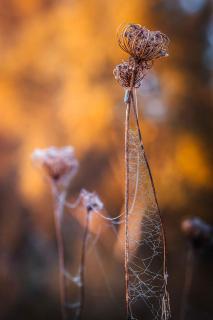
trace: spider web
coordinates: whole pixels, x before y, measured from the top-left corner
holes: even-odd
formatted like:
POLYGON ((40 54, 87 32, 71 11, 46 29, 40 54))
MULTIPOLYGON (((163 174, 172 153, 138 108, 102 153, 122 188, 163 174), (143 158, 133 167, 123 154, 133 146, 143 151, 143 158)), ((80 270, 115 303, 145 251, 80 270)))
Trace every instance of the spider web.
POLYGON ((138 305, 143 302, 143 309, 145 314, 152 314, 152 319, 156 320, 159 319, 165 320, 169 318, 169 303, 167 289, 167 273, 165 265, 165 256, 164 237, 161 219, 152 184, 143 146, 141 144, 137 125, 135 119, 133 108, 130 108, 130 127, 128 135, 129 157, 129 224, 128 228, 129 246, 129 260, 128 264, 129 280, 129 288, 128 292, 131 316, 131 319, 140 319, 144 318, 140 314, 138 305))

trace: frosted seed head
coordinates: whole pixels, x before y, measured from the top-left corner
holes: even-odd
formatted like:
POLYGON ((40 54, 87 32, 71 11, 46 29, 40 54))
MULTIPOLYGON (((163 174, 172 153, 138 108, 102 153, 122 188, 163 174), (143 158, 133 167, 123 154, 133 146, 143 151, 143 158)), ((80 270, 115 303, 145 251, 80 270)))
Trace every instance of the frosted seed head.
POLYGON ((88 192, 88 191, 84 189, 81 191, 81 195, 83 203, 83 204, 88 211, 98 212, 102 210, 104 207, 104 206, 102 202, 98 196, 95 192, 88 192))
POLYGON ((74 148, 68 146, 63 148, 52 147, 45 149, 35 149, 32 155, 32 159, 34 164, 43 169, 49 178, 58 186, 62 187, 67 188, 71 180, 76 173, 78 168, 78 162, 75 157, 74 152, 74 148))

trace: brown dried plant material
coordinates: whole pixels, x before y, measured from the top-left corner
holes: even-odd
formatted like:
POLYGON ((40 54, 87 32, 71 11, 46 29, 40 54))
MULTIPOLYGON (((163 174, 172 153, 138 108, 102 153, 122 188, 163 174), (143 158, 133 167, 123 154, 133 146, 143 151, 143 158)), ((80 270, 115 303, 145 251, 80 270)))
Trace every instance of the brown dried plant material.
POLYGON ((67 191, 70 183, 72 179, 76 173, 78 168, 78 162, 74 154, 74 148, 67 146, 59 148, 55 147, 51 147, 46 149, 37 149, 33 151, 32 158, 33 162, 40 168, 43 169, 50 181, 54 203, 54 209, 55 223, 57 243, 58 248, 59 270, 59 284, 60 292, 61 308, 62 316, 63 320, 65 320, 67 317, 65 305, 66 301, 66 293, 64 273, 65 268, 64 251, 64 246, 62 232, 62 221, 64 212, 64 208, 66 200, 67 191))
POLYGON ((155 59, 168 56, 168 52, 169 38, 164 34, 159 31, 151 31, 144 27, 138 24, 127 24, 121 26, 118 31, 118 43, 122 50, 123 50, 130 55, 130 58, 122 63, 116 66, 113 72, 115 78, 123 88, 136 88, 140 87, 141 82, 146 73, 147 70, 151 68, 155 59))
POLYGON ((75 157, 73 148, 69 146, 64 147, 60 148, 55 147, 51 147, 46 149, 37 149, 33 152, 32 157, 33 161, 38 167, 42 168, 50 179, 59 187, 67 188, 71 180, 76 173, 78 168, 78 162, 75 157))
POLYGON ((136 59, 142 61, 150 61, 162 57, 168 56, 168 51, 169 39, 166 35, 159 31, 151 31, 144 27, 138 24, 127 24, 123 25, 119 28, 118 35, 118 42, 120 47, 126 52, 136 59))
POLYGON ((121 62, 123 63, 117 65, 113 71, 115 78, 119 83, 122 87, 126 88, 130 88, 132 86, 136 88, 140 87, 141 80, 143 79, 144 75, 144 70, 142 66, 138 64, 136 64, 134 59, 130 57, 128 61, 121 62), (132 75, 134 71, 135 75, 134 80, 132 76, 132 75))
POLYGON ((170 306, 167 285, 166 244, 164 231, 154 183, 150 167, 145 152, 138 118, 136 92, 132 89, 140 87, 141 82, 147 70, 151 68, 154 60, 158 58, 168 56, 168 48, 169 40, 167 36, 159 31, 150 31, 138 24, 127 24, 121 26, 118 33, 118 44, 124 51, 130 55, 129 60, 116 66, 113 73, 120 85, 126 89, 124 99, 126 106, 125 135, 125 201, 124 224, 124 233, 125 235, 124 254, 126 314, 128 320, 138 319, 137 311, 134 306, 139 299, 143 299, 153 315, 155 319, 168 320, 170 317, 170 306), (139 235, 136 228, 131 228, 130 222, 137 216, 138 208, 141 208, 138 217, 142 220, 139 235), (132 249, 132 243, 137 245, 137 254, 132 249), (138 261, 142 261, 142 265, 138 265, 138 261), (158 272, 156 274, 155 263, 157 267, 158 272), (140 179, 141 176, 141 184, 138 189, 140 179), (131 116, 134 121, 130 121, 131 116), (135 199, 138 199, 137 205, 135 199), (137 237, 141 237, 140 241, 137 237), (145 202, 145 209, 143 206, 145 202))

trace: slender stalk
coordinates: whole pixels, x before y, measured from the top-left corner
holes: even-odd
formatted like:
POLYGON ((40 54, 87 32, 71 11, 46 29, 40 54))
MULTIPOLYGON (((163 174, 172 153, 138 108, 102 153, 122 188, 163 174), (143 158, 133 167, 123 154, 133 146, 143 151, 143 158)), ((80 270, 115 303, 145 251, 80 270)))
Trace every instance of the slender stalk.
POLYGON ((58 196, 56 187, 52 186, 52 189, 55 205, 54 211, 55 221, 56 237, 58 250, 59 268, 59 280, 60 296, 61 308, 62 316, 63 320, 67 319, 66 318, 65 303, 65 290, 64 271, 64 249, 62 232, 61 227, 62 218, 63 216, 64 204, 66 197, 66 192, 61 192, 59 196, 58 196))
POLYGON ((131 98, 133 94, 133 90, 136 73, 135 75, 135 65, 132 72, 130 88, 125 92, 124 101, 126 104, 126 108, 125 131, 125 254, 125 261, 124 265, 125 279, 125 287, 126 309, 126 314, 127 320, 131 320, 131 311, 129 299, 129 178, 129 142, 129 138, 130 120, 131 98))
POLYGON ((136 123, 137 130, 141 148, 144 156, 144 158, 148 172, 154 196, 155 201, 157 208, 160 220, 162 234, 163 246, 163 270, 165 281, 165 297, 167 300, 167 306, 169 315, 170 315, 169 298, 167 288, 167 273, 166 254, 166 240, 165 233, 163 225, 161 213, 157 197, 157 195, 151 170, 145 151, 140 128, 135 100, 133 93, 131 93, 131 97, 132 105, 136 123))
POLYGON ((129 262, 129 232, 128 228, 129 210, 129 140, 128 142, 129 136, 129 129, 130 109, 130 101, 129 101, 126 106, 126 110, 125 131, 125 282, 126 304, 127 320, 131 319, 130 315, 129 296, 129 272, 128 268, 129 262))
POLYGON ((86 262, 86 251, 87 243, 89 232, 89 226, 91 210, 89 209, 87 209, 86 214, 86 223, 83 236, 82 245, 81 255, 80 268, 80 284, 81 282, 80 291, 80 295, 79 308, 78 319, 82 319, 83 312, 85 301, 85 276, 86 262))

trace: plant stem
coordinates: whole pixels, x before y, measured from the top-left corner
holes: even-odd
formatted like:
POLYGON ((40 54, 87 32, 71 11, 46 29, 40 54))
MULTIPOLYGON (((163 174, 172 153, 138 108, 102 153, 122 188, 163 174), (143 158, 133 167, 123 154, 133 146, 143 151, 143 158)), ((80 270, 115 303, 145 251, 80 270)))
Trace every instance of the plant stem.
POLYGON ((85 276, 86 262, 85 264, 86 258, 86 251, 87 243, 89 232, 89 226, 91 210, 89 209, 87 209, 86 214, 86 223, 83 236, 82 245, 81 255, 80 268, 80 284, 81 282, 80 290, 80 294, 79 311, 78 318, 81 319, 82 319, 83 312, 85 301, 85 276))
POLYGON ((129 262, 129 232, 128 228, 129 208, 129 130, 130 110, 130 101, 129 101, 126 106, 126 110, 125 131, 125 282, 126 304, 127 320, 131 319, 130 315, 129 296, 129 272, 128 268, 129 262))
POLYGON ((54 211, 55 221, 56 237, 58 250, 59 268, 59 278, 60 296, 61 308, 62 316, 63 320, 66 319, 66 314, 64 304, 65 306, 65 292, 64 271, 64 252, 63 239, 61 227, 62 220, 64 207, 64 203, 66 198, 66 192, 61 192, 59 196, 58 197, 57 191, 57 187, 56 189, 53 185, 52 189, 55 205, 54 211))

